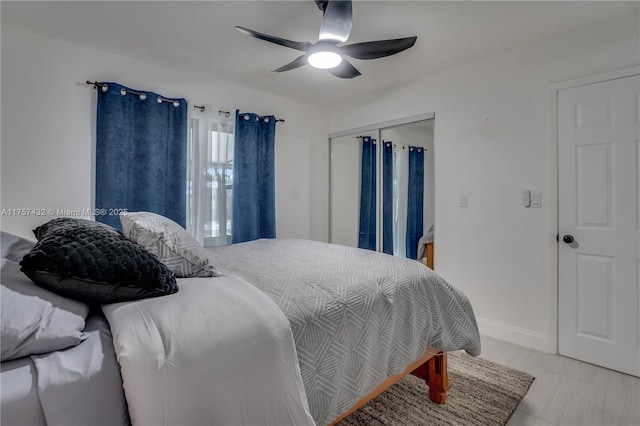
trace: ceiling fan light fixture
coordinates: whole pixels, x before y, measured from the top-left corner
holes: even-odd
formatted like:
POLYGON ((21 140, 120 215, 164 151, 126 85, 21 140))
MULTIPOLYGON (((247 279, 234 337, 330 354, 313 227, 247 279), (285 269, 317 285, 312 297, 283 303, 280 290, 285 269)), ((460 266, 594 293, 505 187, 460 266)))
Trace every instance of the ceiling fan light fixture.
POLYGON ((308 56, 308 61, 310 65, 316 68, 323 69, 328 69, 333 68, 339 65, 342 61, 342 57, 338 53, 331 51, 319 51, 313 53, 308 56))
POLYGON ((316 68, 323 69, 329 69, 334 68, 342 63, 342 57, 335 41, 321 40, 307 49, 307 60, 310 65, 316 68))

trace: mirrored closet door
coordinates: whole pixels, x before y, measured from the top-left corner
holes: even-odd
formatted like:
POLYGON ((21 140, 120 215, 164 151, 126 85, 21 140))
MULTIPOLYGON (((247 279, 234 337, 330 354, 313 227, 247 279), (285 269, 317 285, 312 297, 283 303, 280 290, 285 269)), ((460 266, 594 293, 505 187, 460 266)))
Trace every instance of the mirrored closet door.
POLYGON ((435 206, 434 165, 434 147, 433 140, 434 120, 432 114, 333 134, 330 138, 331 159, 330 182, 330 242, 345 245, 384 252, 389 254, 416 259, 422 259, 433 254, 433 243, 435 206))

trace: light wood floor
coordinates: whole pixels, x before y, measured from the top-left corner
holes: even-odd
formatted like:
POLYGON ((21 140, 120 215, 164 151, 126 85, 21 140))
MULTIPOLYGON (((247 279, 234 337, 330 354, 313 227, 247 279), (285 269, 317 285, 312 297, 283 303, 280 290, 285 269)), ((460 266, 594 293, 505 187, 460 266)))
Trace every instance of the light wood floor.
POLYGON ((531 374, 536 378, 527 394, 510 420, 507 426, 554 425, 606 426, 631 425, 640 425, 640 379, 627 375, 562 356, 544 353, 488 337, 482 336, 482 357, 531 374))

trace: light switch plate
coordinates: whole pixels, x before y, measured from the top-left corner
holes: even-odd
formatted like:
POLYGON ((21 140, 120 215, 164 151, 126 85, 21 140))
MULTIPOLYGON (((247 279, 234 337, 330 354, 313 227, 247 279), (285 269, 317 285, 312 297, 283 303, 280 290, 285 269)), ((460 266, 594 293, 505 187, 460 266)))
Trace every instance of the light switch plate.
POLYGON ((531 191, 528 189, 523 189, 522 192, 522 202, 523 206, 527 208, 531 207, 531 191))
POLYGON ((462 194, 459 198, 459 206, 462 207, 468 207, 468 195, 466 194, 462 194))
POLYGON ((534 208, 541 208, 541 202, 542 194, 539 192, 533 192, 531 195, 531 207, 534 208))

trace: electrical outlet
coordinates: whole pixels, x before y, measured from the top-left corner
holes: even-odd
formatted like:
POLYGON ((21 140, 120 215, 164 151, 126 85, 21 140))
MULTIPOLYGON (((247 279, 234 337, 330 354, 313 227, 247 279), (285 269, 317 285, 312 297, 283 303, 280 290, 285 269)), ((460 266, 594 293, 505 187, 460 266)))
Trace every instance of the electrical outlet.
POLYGON ((459 198, 459 206, 462 207, 468 207, 468 195, 466 194, 462 194, 459 198))

